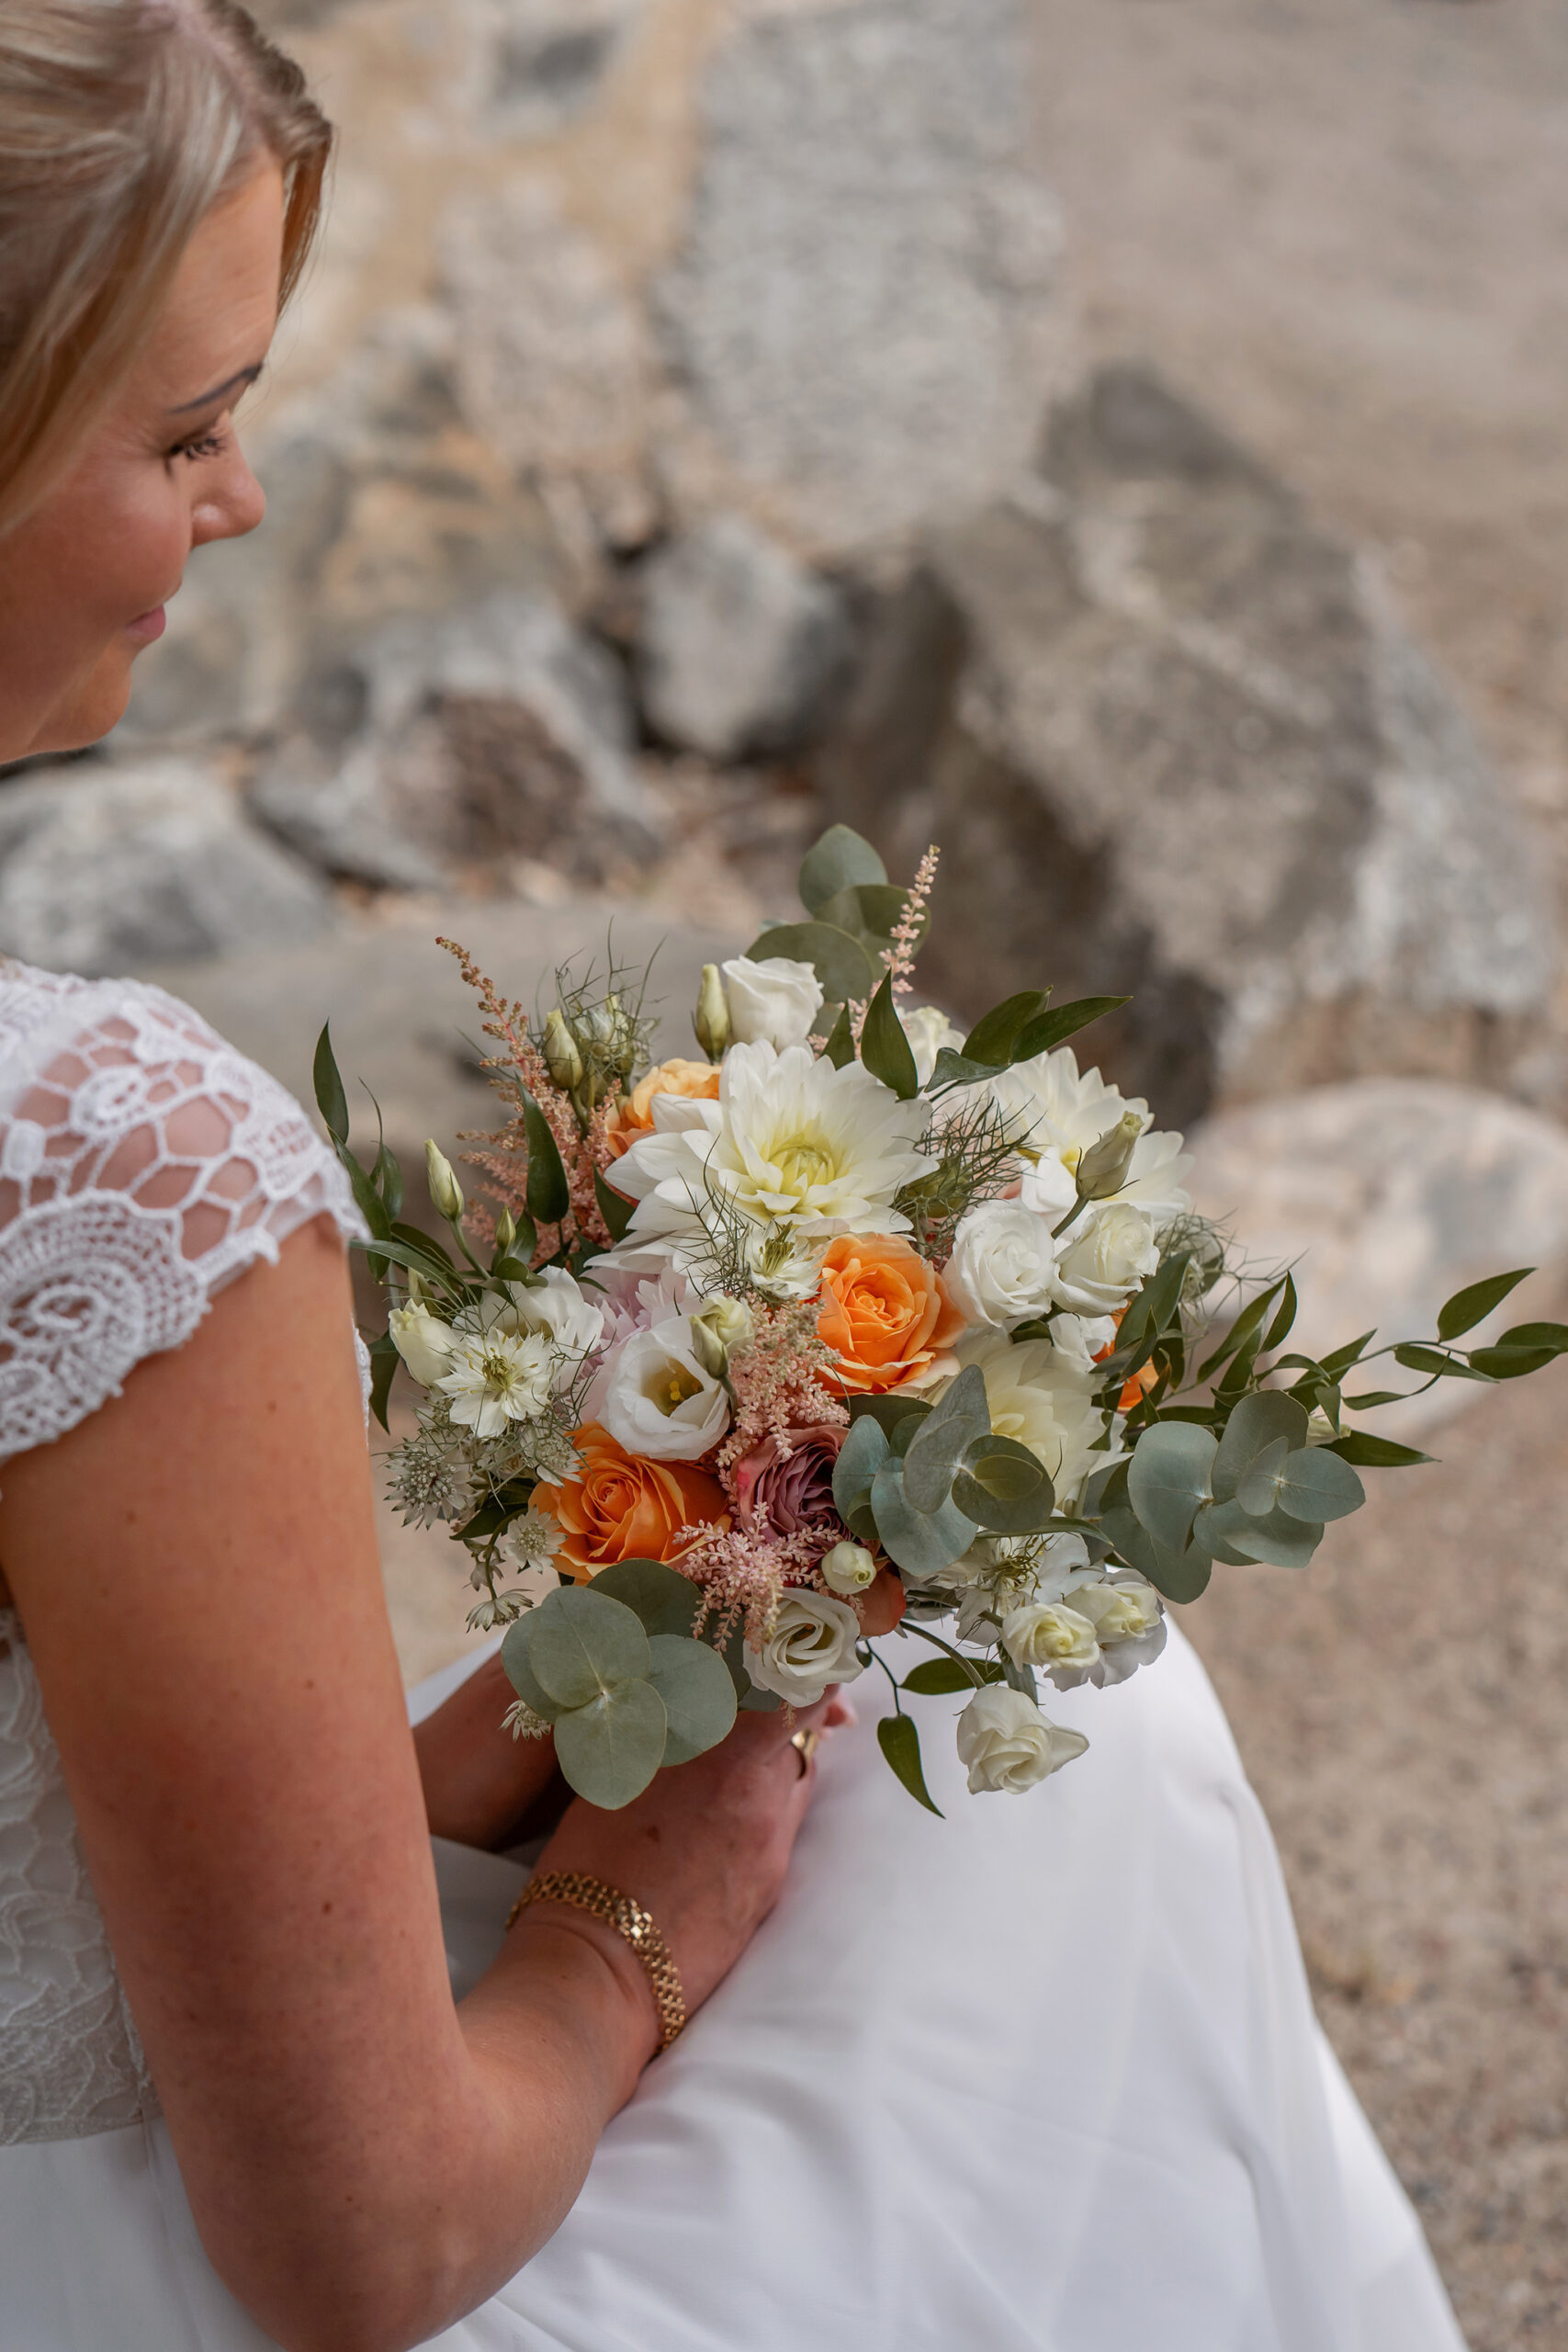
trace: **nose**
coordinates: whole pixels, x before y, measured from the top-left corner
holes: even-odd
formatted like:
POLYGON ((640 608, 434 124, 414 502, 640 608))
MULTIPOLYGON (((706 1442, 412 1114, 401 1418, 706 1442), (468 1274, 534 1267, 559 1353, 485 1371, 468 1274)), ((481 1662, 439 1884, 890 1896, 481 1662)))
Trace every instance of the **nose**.
POLYGON ((243 537, 254 530, 265 517, 266 494, 237 446, 230 454, 216 482, 209 474, 202 486, 202 494, 192 513, 192 540, 195 547, 219 539, 243 537))

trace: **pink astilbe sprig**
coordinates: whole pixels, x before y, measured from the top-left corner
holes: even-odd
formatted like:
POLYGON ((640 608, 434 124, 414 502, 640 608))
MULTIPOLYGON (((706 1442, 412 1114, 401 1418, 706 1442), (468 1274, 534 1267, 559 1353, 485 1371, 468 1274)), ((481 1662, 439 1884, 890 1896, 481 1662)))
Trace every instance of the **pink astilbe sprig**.
POLYGON ((716 1474, 734 1499, 734 1464, 771 1437, 777 1442, 782 1456, 790 1453, 788 1430, 814 1425, 846 1425, 850 1418, 841 1392, 828 1385, 839 1358, 818 1335, 816 1300, 773 1306, 753 1299, 754 1334, 750 1345, 730 1358, 729 1374, 734 1398, 731 1429, 714 1459, 716 1474))
POLYGON ((750 1646, 760 1650, 771 1631, 785 1586, 815 1582, 818 1563, 837 1535, 823 1541, 823 1531, 812 1527, 786 1536, 707 1524, 682 1529, 676 1541, 686 1547, 671 1564, 700 1586, 705 1596, 694 1632, 723 1645, 739 1625, 750 1646))
POLYGON ((937 844, 929 846, 921 860, 914 882, 907 893, 899 920, 891 934, 889 946, 882 952, 882 961, 892 980, 893 994, 899 996, 910 993, 922 920, 934 881, 940 853, 937 844))

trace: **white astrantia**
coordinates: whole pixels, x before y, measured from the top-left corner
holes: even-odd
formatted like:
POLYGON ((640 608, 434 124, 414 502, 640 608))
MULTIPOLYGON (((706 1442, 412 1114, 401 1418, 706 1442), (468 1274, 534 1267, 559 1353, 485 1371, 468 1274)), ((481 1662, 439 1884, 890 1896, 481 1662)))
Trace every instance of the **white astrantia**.
POLYGON ((797 1707, 811 1706, 820 1700, 829 1684, 846 1682, 863 1671, 855 1648, 862 1637, 861 1621, 844 1600, 804 1587, 786 1587, 761 1652, 748 1645, 743 1657, 753 1682, 797 1707))
POLYGON ((891 1205, 899 1189, 931 1170, 936 1161, 918 1148, 928 1114, 919 1097, 904 1102, 854 1060, 839 1069, 802 1046, 783 1051, 760 1044, 733 1046, 724 1061, 719 1101, 682 1103, 680 1119, 667 1117, 663 1097, 654 1102, 655 1131, 635 1141, 615 1167, 615 1186, 637 1202, 629 1230, 634 1238, 677 1236, 694 1224, 708 1229, 728 1217, 789 1227, 799 1239, 846 1232, 904 1232, 908 1221, 891 1205))
POLYGON ((447 1372, 433 1385, 447 1399, 450 1420, 471 1429, 479 1438, 499 1437, 511 1424, 531 1419, 547 1408, 554 1394, 557 1353, 550 1337, 541 1332, 514 1333, 494 1325, 488 1329, 457 1336, 447 1372))
POLYGON ((1085 1751, 1089 1743, 1082 1734, 1051 1723, 1030 1697, 1001 1683, 978 1691, 959 1716, 956 1737, 960 1761, 967 1770, 969 1792, 1023 1792, 1085 1751))
POLYGON ((812 965, 783 957, 738 957, 721 965, 733 1042, 744 1044, 765 1043, 780 1050, 804 1045, 825 999, 822 988, 812 965))
POLYGON ((918 1080, 922 1089, 931 1078, 938 1053, 944 1048, 962 1050, 965 1033, 955 1026, 945 1013, 930 1005, 912 1009, 898 1007, 898 1016, 913 1052, 918 1080))
POLYGON ((1100 1649, 1094 1621, 1066 1602, 1032 1600, 1009 1611, 1000 1621, 1001 1644, 1015 1665, 1048 1669, 1059 1689, 1088 1679, 1091 1669, 1100 1662, 1100 1649))
POLYGON ((1055 1248, 1050 1222, 1019 1200, 990 1200, 970 1209, 959 1222, 942 1279, 947 1295, 970 1323, 1005 1330, 1047 1312, 1054 1302, 1055 1248))
POLYGON ((422 1301, 390 1310, 388 1319, 389 1331, 399 1353, 413 1379, 422 1386, 430 1387, 449 1369, 457 1339, 451 1326, 434 1316, 422 1301))
MULTIPOLYGON (((1047 1340, 1010 1340, 1002 1333, 984 1330, 964 1335, 953 1350, 960 1369, 976 1363, 983 1374, 993 1432, 1029 1446, 1051 1476, 1059 1509, 1071 1506, 1090 1469, 1104 1463, 1105 1456, 1091 1451, 1103 1428, 1093 1400, 1097 1385, 1093 1374, 1047 1340)), ((945 1382, 927 1392, 935 1404, 949 1384, 945 1382)))
POLYGON ((705 1365, 693 1335, 692 1317, 673 1314, 636 1331, 612 1348, 594 1374, 584 1403, 585 1419, 597 1422, 631 1454, 654 1461, 695 1461, 721 1440, 729 1423, 729 1402, 722 1381, 705 1365))

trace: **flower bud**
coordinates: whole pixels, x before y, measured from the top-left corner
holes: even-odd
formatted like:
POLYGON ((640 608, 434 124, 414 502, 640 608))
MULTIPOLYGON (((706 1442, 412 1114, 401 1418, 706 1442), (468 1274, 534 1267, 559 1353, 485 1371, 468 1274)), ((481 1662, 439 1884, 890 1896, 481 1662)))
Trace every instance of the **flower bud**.
POLYGON ((845 1541, 834 1546, 820 1561, 820 1570, 825 1583, 830 1591, 841 1597, 852 1597, 864 1591, 875 1578, 877 1569, 875 1560, 868 1549, 860 1544, 845 1541))
POLYGON ((1145 1123, 1139 1114, 1127 1110, 1118 1122, 1081 1154, 1075 1175, 1079 1200, 1101 1201, 1122 1190, 1135 1147, 1143 1133, 1145 1123))
POLYGON ((754 1319, 749 1307, 741 1300, 724 1295, 710 1302, 694 1320, 701 1321, 711 1332, 728 1354, 742 1350, 750 1344, 755 1333, 754 1319))
POLYGON ((503 1207, 496 1219, 495 1227, 496 1254, 503 1257, 509 1253, 516 1236, 516 1226, 510 1211, 503 1207))
POLYGON ((711 1061, 719 1062, 731 1039, 731 1023, 729 1009, 719 968, 716 964, 705 964, 703 968, 697 1005, 694 1016, 694 1029, 699 1045, 711 1061))
POLYGON ((438 1213, 454 1224, 464 1214, 465 1199, 461 1187, 450 1164, 433 1139, 427 1138, 425 1148, 428 1188, 431 1199, 438 1213))
POLYGON ((558 1005, 547 1017, 543 1046, 544 1058, 552 1082, 563 1091, 570 1092, 581 1083, 584 1070, 582 1055, 558 1005))
POLYGON ((693 1317, 689 1323, 692 1351, 704 1372, 712 1379, 722 1379, 728 1368, 728 1351, 719 1337, 705 1317, 693 1317))

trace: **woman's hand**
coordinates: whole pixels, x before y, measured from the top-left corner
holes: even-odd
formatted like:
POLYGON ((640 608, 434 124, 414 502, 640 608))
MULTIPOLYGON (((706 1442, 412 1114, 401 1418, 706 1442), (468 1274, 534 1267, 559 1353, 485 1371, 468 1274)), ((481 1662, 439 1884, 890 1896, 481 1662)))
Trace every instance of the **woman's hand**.
MULTIPOLYGON (((660 1771, 642 1796, 613 1814, 574 1801, 540 1860, 539 1871, 581 1871, 634 1896, 650 1911, 676 1962, 689 2011, 694 2011, 734 1965, 778 1898, 795 1838, 816 1788, 817 1762, 793 1743, 797 1734, 827 1736, 854 1716, 835 1690, 817 1705, 795 1713, 742 1712, 726 1741, 689 1764, 660 1771)), ((645 2003, 655 2047, 657 2020, 642 1968, 621 1937, 592 1916, 543 1903, 526 1911, 514 1934, 567 1928, 590 1936, 645 2003)))
POLYGON ((542 1833, 565 1803, 565 1785, 557 1770, 553 1737, 515 1739, 502 1720, 515 1695, 502 1669, 498 1650, 413 1731, 430 1833, 462 1844, 494 1850, 542 1833))

